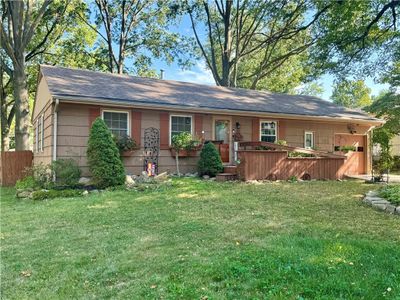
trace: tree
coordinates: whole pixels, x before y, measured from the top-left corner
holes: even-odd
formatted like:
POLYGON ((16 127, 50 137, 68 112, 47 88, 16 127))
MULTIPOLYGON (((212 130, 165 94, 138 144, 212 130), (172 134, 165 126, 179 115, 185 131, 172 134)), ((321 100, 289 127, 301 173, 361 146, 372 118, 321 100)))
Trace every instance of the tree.
MULTIPOLYGON (((30 120, 29 116, 34 99, 33 94, 36 88, 38 70, 36 64, 43 63, 92 68, 96 65, 101 65, 101 61, 87 48, 94 43, 96 37, 77 16, 88 18, 84 14, 87 9, 86 4, 79 0, 71 1, 51 1, 46 7, 42 17, 38 18, 40 10, 47 2, 19 1, 19 7, 16 1, 2 1, 1 18, 2 18, 2 50, 0 54, 2 62, 1 68, 2 78, 2 101, 1 105, 2 119, 2 149, 8 149, 8 144, 10 131, 10 124, 13 122, 17 105, 23 112, 15 123, 20 122, 24 130, 24 144, 26 140, 26 135, 29 134, 30 120), (25 41, 23 65, 17 65, 17 69, 20 74, 24 70, 24 78, 22 86, 25 91, 22 100, 16 102, 13 94, 7 91, 15 91, 13 78, 15 61, 12 60, 14 53, 20 53, 23 45, 18 46, 23 34, 22 29, 15 39, 12 30, 19 30, 17 23, 21 25, 21 17, 28 25, 35 22, 35 30, 29 41, 25 41), (12 12, 21 11, 21 6, 25 9, 24 14, 15 21, 12 12), (13 47, 10 55, 10 42, 13 47), (14 47, 14 41, 18 44, 14 47), (6 34, 7 40, 3 39, 6 34), (17 103, 22 103, 22 106, 17 103)), ((19 134, 17 129, 15 134, 19 134)))
MULTIPOLYGON (((168 30, 168 26, 171 22, 171 12, 168 5, 168 1, 145 0, 96 0, 94 7, 96 27, 87 22, 92 29, 96 31, 100 39, 100 45, 102 45, 103 52, 107 57, 107 66, 109 72, 121 73, 133 70, 127 70, 125 60, 129 58, 133 61, 133 67, 135 72, 139 74, 148 72, 153 58, 163 58, 168 62, 172 62, 183 54, 190 53, 186 43, 177 33, 173 33, 168 30)), ((178 63, 186 64, 189 61, 178 59, 178 63)))
POLYGON ((124 167, 120 158, 119 150, 114 140, 111 132, 105 123, 101 118, 97 118, 92 125, 89 136, 87 152, 88 163, 95 183, 100 187, 104 188, 105 187, 121 185, 125 183, 125 172, 124 167))
POLYGON ((3 15, 5 16, 0 28, 2 47, 10 59, 13 67, 12 74, 14 94, 16 123, 15 134, 16 150, 29 150, 29 129, 30 125, 29 114, 29 108, 27 84, 26 67, 25 61, 26 61, 25 52, 41 20, 46 12, 51 1, 45 0, 36 10, 33 1, 3 1, 3 15))
POLYGON ((200 154, 200 158, 198 162, 198 172, 200 176, 204 175, 215 176, 219 173, 223 171, 223 166, 221 158, 214 144, 212 143, 208 143, 204 145, 202 150, 200 154))
MULTIPOLYGON (((312 56, 317 68, 332 72, 334 74, 341 73, 341 77, 351 74, 376 77, 374 78, 379 78, 393 59, 394 54, 400 45, 399 17, 400 1, 396 0, 371 0, 367 1, 332 1, 332 4, 327 13, 321 16, 316 25, 315 30, 323 34, 317 42, 316 46, 312 48, 312 56)), ((316 5, 320 8, 324 7, 324 1, 316 1, 316 5)))
POLYGON ((318 97, 321 97, 324 91, 323 87, 320 83, 314 82, 309 82, 311 83, 304 84, 299 88, 297 89, 296 93, 302 95, 306 95, 318 97))
POLYGON ((371 104, 372 100, 370 94, 372 90, 365 85, 364 81, 360 80, 353 80, 355 81, 347 80, 343 80, 341 81, 337 81, 332 94, 331 99, 334 103, 344 107, 353 108, 359 108, 367 106, 371 104))
POLYGON ((310 33, 313 26, 320 16, 333 4, 329 3, 317 10, 312 1, 302 0, 294 2, 286 1, 238 1, 234 4, 232 0, 221 1, 215 0, 213 2, 204 0, 187 3, 186 8, 190 18, 193 30, 200 52, 212 74, 217 85, 228 86, 241 86, 240 80, 244 80, 242 84, 254 89, 258 87, 259 82, 270 75, 293 57, 303 53, 317 41, 318 35, 311 36, 310 33), (200 39, 199 23, 203 23, 206 29, 207 41, 200 39), (242 63, 249 64, 249 60, 253 60, 252 68, 240 68, 242 63), (311 18, 305 18, 306 13, 311 14, 311 18), (310 13, 314 8, 314 14, 310 13))

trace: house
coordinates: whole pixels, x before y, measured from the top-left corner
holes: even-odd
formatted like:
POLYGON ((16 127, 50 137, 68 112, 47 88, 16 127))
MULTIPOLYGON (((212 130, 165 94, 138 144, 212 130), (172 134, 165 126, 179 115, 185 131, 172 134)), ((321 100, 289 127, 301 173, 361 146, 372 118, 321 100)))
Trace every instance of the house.
MULTIPOLYGON (((371 163, 369 142, 371 130, 375 127, 382 125, 382 121, 360 111, 339 107, 327 101, 311 96, 279 94, 259 91, 212 86, 183 82, 145 78, 41 65, 32 122, 34 126, 34 163, 49 163, 54 159, 75 158, 85 175, 90 175, 86 157, 86 147, 91 124, 98 117, 103 118, 114 134, 127 134, 134 138, 141 148, 123 158, 127 173, 138 174, 142 172, 148 155, 145 148, 148 143, 156 142, 158 153, 150 153, 156 156, 159 171, 175 171, 175 161, 170 152, 171 136, 184 130, 204 140, 219 141, 219 147, 223 161, 227 165, 235 163, 234 141, 255 141, 276 142, 284 139, 289 146, 315 149, 333 153, 345 146, 355 146, 351 161, 353 173, 370 173, 371 163), (150 128, 156 129, 148 136, 150 128)), ((180 160, 182 172, 193 172, 196 168, 197 157, 188 157, 180 160)))

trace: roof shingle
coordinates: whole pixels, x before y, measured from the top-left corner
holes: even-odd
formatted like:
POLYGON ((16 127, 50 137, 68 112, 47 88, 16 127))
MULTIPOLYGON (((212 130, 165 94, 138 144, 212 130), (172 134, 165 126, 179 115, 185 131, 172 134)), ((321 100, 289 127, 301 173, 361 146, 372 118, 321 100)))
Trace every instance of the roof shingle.
POLYGON ((45 78, 53 97, 73 98, 82 100, 89 99, 94 99, 128 103, 133 105, 138 104, 185 107, 189 109, 196 108, 223 110, 232 110, 250 112, 307 116, 326 117, 361 120, 377 121, 379 120, 361 111, 344 108, 316 97, 300 95, 290 95, 243 89, 203 85, 184 82, 146 78, 76 69, 41 65, 40 69, 45 78))

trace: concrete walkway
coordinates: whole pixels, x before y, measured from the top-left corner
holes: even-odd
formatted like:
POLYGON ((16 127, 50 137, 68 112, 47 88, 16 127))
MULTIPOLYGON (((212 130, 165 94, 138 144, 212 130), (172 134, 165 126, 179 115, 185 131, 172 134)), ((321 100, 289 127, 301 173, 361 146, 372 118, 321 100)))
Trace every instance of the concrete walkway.
MULTIPOLYGON (((371 175, 369 174, 366 174, 362 175, 347 175, 346 177, 348 178, 364 180, 371 180, 371 175)), ((393 175, 389 174, 389 183, 400 183, 400 175, 393 175)), ((384 182, 387 182, 387 176, 385 175, 383 176, 384 182)))

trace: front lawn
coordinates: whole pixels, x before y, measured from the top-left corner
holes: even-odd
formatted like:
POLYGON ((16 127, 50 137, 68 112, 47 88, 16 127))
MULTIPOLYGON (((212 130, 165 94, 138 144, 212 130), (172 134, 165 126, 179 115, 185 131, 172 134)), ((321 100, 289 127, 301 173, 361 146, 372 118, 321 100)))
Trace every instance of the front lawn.
POLYGON ((2 298, 15 299, 93 298, 210 299, 313 299, 317 298, 366 299, 396 299, 400 293, 400 218, 374 210, 360 202, 361 194, 378 187, 357 182, 316 182, 255 184, 219 183, 194 179, 179 179, 168 189, 139 192, 117 191, 92 194, 85 198, 69 198, 40 201, 14 199, 14 189, 1 189, 1 284, 2 298))

